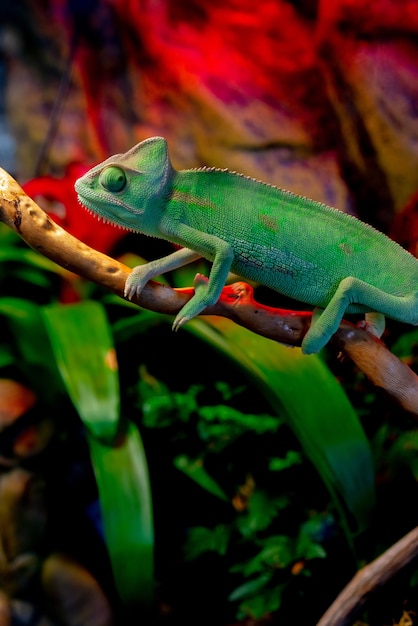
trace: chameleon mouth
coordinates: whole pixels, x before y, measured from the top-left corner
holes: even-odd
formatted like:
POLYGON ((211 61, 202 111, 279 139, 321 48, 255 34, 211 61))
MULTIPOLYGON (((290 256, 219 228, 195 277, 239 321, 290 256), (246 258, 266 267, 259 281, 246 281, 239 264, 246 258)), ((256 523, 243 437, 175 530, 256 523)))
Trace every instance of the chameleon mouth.
POLYGON ((78 195, 78 202, 86 212, 93 216, 97 221, 109 225, 111 225, 125 231, 132 232, 140 232, 135 229, 131 227, 120 222, 117 222, 110 217, 102 214, 99 214, 93 210, 83 202, 81 198, 78 195))

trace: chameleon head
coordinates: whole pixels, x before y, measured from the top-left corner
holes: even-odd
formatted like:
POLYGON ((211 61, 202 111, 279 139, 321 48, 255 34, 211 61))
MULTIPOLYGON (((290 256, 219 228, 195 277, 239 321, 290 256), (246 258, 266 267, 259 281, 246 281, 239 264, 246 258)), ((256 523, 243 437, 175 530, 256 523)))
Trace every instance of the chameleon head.
POLYGON ((174 172, 169 159, 166 140, 161 137, 153 137, 138 144, 125 153, 112 156, 90 170, 75 182, 75 187, 80 203, 99 217, 127 229, 155 235, 155 223, 164 200, 169 190, 174 172))

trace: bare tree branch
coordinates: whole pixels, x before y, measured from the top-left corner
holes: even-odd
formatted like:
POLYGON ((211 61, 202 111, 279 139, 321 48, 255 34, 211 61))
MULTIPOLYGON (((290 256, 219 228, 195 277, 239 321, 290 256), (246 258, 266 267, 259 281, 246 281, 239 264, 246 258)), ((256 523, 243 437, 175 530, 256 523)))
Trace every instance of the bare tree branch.
MULTIPOLYGON (((122 297, 125 283, 130 270, 127 266, 89 247, 58 226, 32 199, 27 196, 15 180, 5 171, 0 168, 0 219, 23 238, 28 245, 59 265, 87 279, 105 287, 122 297)), ((344 321, 331 341, 341 352, 351 358, 356 364, 375 385, 383 388, 404 408, 418 417, 418 378, 409 368, 390 352, 383 343, 365 330, 344 321)), ((291 346, 299 346, 309 326, 311 318, 311 312, 299 312, 269 307, 255 301, 252 288, 245 283, 239 282, 224 288, 218 303, 204 310, 203 315, 220 315, 226 317, 258 334, 291 346)), ((175 315, 193 295, 193 288, 175 289, 150 281, 134 302, 142 307, 161 313, 175 315)))
POLYGON ((365 603, 369 595, 379 587, 383 585, 410 563, 418 556, 418 526, 394 544, 385 552, 376 559, 361 569, 357 573, 339 595, 319 621, 316 626, 348 626, 352 624, 355 615, 365 603))

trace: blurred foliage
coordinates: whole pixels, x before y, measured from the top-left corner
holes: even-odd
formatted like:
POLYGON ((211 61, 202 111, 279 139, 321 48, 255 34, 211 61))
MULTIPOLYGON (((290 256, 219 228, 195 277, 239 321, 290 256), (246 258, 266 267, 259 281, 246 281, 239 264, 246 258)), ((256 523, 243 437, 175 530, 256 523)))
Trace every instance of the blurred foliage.
MULTIPOLYGON (((411 419, 389 404, 347 361, 335 364, 333 374, 321 357, 308 357, 262 338, 220 318, 194 320, 180 333, 172 333, 169 318, 138 308, 65 272, 31 251, 5 228, 0 228, 0 304, 1 333, 0 352, 1 376, 19 379, 36 392, 40 403, 56 416, 57 430, 80 424, 99 498, 99 515, 95 518, 96 533, 104 538, 113 574, 102 573, 105 588, 115 587, 117 597, 127 611, 148 611, 157 585, 158 619, 165 623, 225 624, 247 619, 261 620, 274 612, 283 623, 314 624, 358 567, 377 556, 416 523, 417 438, 411 419), (343 379, 348 398, 338 379, 343 379)), ((416 588, 418 578, 411 566, 395 583, 383 617, 381 603, 372 599, 363 616, 373 624, 399 614, 399 608, 416 588)), ((394 348, 415 367, 417 334, 403 335, 394 348)), ((190 279, 177 272, 176 285, 190 279)))

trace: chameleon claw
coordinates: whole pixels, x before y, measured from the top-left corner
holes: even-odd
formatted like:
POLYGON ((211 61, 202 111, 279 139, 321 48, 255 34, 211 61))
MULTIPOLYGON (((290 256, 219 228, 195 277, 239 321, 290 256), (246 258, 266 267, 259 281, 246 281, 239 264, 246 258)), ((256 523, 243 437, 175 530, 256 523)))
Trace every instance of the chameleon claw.
POLYGON ((133 295, 133 294, 129 288, 125 285, 124 292, 124 297, 130 300, 132 299, 133 295))
POLYGON ((195 289, 203 288, 207 288, 209 281, 208 277, 200 273, 197 273, 194 278, 193 284, 195 289))
POLYGON ((124 293, 124 297, 130 300, 132 300, 132 299, 138 292, 134 285, 129 285, 125 284, 124 293))
POLYGON ((136 296, 140 294, 147 281, 144 277, 137 275, 140 273, 135 268, 128 277, 125 283, 124 292, 124 297, 130 300, 136 296))
POLYGON ((176 332, 191 318, 184 316, 185 317, 177 318, 175 319, 172 326, 172 330, 175 332, 176 332))

